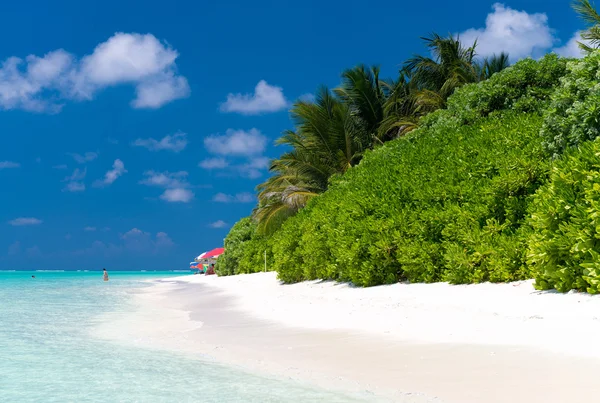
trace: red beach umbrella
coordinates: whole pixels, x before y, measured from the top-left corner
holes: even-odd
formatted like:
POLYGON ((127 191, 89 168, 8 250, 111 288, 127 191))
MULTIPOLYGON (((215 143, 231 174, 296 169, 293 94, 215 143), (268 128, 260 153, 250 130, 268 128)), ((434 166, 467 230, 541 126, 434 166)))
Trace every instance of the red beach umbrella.
POLYGON ((216 248, 208 252, 203 256, 201 257, 204 259, 215 259, 219 257, 220 255, 224 253, 224 248, 216 248))

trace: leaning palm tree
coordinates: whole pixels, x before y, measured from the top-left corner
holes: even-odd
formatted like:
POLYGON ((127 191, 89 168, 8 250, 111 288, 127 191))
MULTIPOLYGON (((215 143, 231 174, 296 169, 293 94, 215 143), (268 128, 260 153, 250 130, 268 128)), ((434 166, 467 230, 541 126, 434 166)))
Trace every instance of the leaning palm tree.
POLYGON ((588 0, 575 0, 572 4, 573 8, 580 17, 588 24, 588 28, 581 32, 581 38, 586 42, 579 42, 579 47, 586 52, 592 52, 600 47, 600 15, 596 10, 593 3, 588 0))
POLYGON ((351 107, 333 94, 326 88, 321 88, 318 92, 315 102, 298 101, 290 111, 296 127, 296 131, 288 131, 275 143, 288 146, 292 149, 271 163, 270 171, 274 174, 265 182, 257 187, 259 203, 253 214, 258 223, 259 230, 264 233, 271 233, 288 217, 294 214, 312 198, 326 190, 331 176, 343 172, 360 161, 363 151, 370 145, 370 138, 353 114, 351 107))
POLYGON ((292 151, 280 159, 273 161, 270 169, 274 174, 265 182, 257 187, 259 203, 253 214, 253 218, 257 221, 259 232, 269 234, 275 231, 289 217, 297 213, 312 198, 323 192, 326 188, 321 182, 325 175, 319 175, 314 166, 306 161, 306 169, 302 169, 300 160, 307 158, 308 154, 292 156, 292 151), (287 166, 283 161, 284 157, 288 160, 299 159, 293 165, 297 167, 287 166))

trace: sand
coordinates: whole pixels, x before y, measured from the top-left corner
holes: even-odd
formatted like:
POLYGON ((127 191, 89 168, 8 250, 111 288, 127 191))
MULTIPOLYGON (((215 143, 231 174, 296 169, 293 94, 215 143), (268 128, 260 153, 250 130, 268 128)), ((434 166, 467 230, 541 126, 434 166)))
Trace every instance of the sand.
POLYGON ((479 403, 484 402, 588 402, 596 399, 600 390, 596 375, 600 370, 600 351, 597 339, 600 334, 600 298, 579 293, 562 294, 535 291, 530 281, 507 284, 488 284, 457 286, 445 284, 398 284, 368 288, 355 288, 344 284, 314 281, 290 285, 281 285, 273 272, 228 277, 190 276, 161 280, 137 294, 131 315, 111 318, 95 331, 99 336, 147 347, 175 350, 277 377, 290 378, 330 389, 351 392, 372 401, 479 403))

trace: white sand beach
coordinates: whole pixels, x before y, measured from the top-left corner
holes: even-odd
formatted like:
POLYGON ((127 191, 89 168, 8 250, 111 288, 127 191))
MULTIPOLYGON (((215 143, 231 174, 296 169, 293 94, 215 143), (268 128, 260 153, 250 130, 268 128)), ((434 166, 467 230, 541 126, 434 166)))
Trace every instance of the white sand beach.
POLYGON ((376 401, 477 403, 486 402, 588 402, 597 399, 600 388, 596 374, 600 372, 600 297, 577 293, 561 294, 534 290, 531 281, 506 284, 487 284, 456 286, 445 284, 398 284, 368 288, 356 288, 340 283, 315 281, 289 285, 280 285, 274 272, 227 277, 193 276, 161 280, 137 295, 131 315, 110 318, 95 330, 99 337, 116 339, 129 344, 180 351, 187 354, 200 354, 204 357, 275 377, 289 378, 331 389, 352 392, 376 401))

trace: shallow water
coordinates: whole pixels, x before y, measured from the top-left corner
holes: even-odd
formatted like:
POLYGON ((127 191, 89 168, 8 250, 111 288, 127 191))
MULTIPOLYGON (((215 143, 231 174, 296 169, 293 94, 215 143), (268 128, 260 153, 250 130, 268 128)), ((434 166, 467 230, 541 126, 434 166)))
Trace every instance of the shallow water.
POLYGON ((104 313, 126 311, 130 306, 131 293, 142 287, 147 287, 149 279, 186 274, 170 272, 110 272, 110 282, 101 281, 102 272, 46 271, 42 272, 0 271, 0 402, 304 402, 359 402, 365 399, 310 387, 290 381, 272 379, 175 353, 126 346, 94 337, 91 330, 105 317, 104 313))

